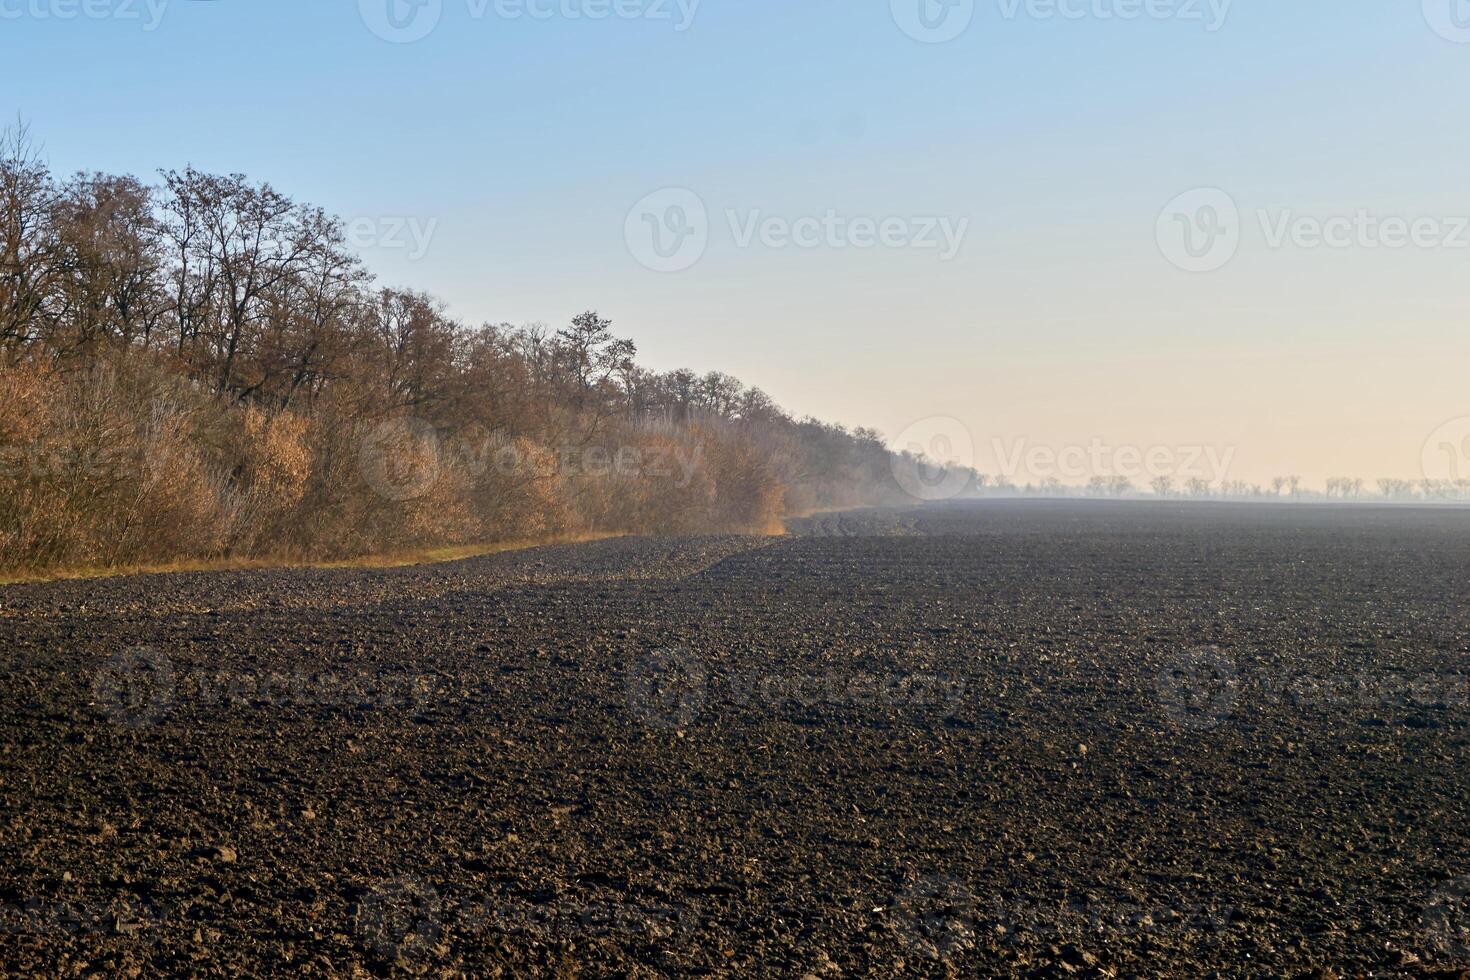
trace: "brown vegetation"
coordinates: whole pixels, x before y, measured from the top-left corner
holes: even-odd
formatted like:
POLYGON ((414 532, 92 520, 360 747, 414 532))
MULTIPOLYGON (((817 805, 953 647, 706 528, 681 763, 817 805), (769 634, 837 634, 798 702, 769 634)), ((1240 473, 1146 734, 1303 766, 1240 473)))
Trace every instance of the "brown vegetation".
POLYGON ((890 501, 901 494, 890 476, 890 455, 877 433, 789 418, 760 391, 719 373, 651 372, 634 363, 635 346, 595 312, 578 315, 566 329, 461 324, 426 294, 377 287, 347 246, 341 222, 241 176, 167 171, 156 188, 133 178, 88 173, 58 182, 19 129, 0 140, 0 572, 243 560, 326 560, 592 533, 766 532, 787 512, 890 501))

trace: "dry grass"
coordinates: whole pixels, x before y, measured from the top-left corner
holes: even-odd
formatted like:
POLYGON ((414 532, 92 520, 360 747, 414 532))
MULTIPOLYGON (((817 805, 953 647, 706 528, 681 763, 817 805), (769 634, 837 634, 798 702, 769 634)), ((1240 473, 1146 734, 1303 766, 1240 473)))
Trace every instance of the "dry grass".
POLYGON ((405 552, 329 561, 262 559, 258 558, 209 561, 181 561, 168 564, 50 570, 28 574, 0 574, 0 586, 53 581, 66 581, 183 573, 304 568, 319 569, 387 569, 446 563, 493 554, 566 544, 585 543, 619 538, 627 535, 608 533, 588 533, 559 536, 545 539, 419 549, 405 552))

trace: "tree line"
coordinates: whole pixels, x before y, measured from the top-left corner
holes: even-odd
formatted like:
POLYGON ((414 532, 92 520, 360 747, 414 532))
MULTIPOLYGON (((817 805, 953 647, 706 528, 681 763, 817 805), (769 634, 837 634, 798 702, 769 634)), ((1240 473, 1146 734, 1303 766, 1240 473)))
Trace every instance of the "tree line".
POLYGON ((340 558, 384 551, 591 533, 673 533, 769 530, 790 512, 905 499, 891 474, 895 459, 877 432, 790 417, 762 391, 723 373, 654 372, 636 363, 637 347, 594 310, 561 327, 463 324, 427 293, 379 285, 350 248, 342 221, 242 175, 164 169, 153 183, 103 172, 56 177, 22 126, 0 136, 0 567, 104 566, 224 557, 340 558))

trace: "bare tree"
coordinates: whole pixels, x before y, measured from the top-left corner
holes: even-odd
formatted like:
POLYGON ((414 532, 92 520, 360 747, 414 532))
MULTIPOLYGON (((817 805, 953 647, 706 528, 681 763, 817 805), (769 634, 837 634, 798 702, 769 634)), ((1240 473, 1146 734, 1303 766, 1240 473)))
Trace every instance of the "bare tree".
POLYGON ((175 304, 188 338, 201 340, 205 368, 218 391, 251 390, 261 383, 259 376, 236 379, 242 362, 259 353, 263 314, 271 297, 300 266, 313 243, 309 218, 304 220, 290 200, 266 185, 252 186, 242 175, 214 176, 188 168, 182 173, 167 170, 163 175, 168 192, 165 226, 178 254, 180 301, 175 304))
POLYGON ((362 311, 364 319, 361 328, 365 346, 362 365, 369 390, 377 392, 384 400, 378 411, 414 410, 420 414, 431 414, 435 406, 450 399, 455 390, 454 377, 459 327, 444 315, 441 304, 425 294, 384 288, 362 311))
POLYGON ((0 346, 9 346, 32 341, 42 330, 48 302, 53 297, 61 275, 61 249, 52 219, 55 193, 48 170, 24 123, 0 132, 0 346))
POLYGON ((1416 485, 1414 481, 1395 478, 1380 478, 1377 482, 1382 496, 1391 500, 1406 500, 1414 498, 1416 485))
POLYGON ((59 194, 56 204, 56 227, 64 258, 64 276, 60 289, 64 310, 53 341, 58 347, 86 352, 105 339, 150 342, 169 306, 163 280, 164 264, 149 190, 133 177, 117 177, 96 173, 76 176, 59 194))
POLYGON ((266 295, 256 384, 244 393, 263 392, 286 407, 302 392, 315 395, 324 383, 344 370, 340 362, 349 356, 351 322, 364 303, 364 290, 370 279, 357 257, 347 251, 341 223, 317 209, 303 209, 298 216, 299 266, 266 295))
POLYGON ((595 311, 587 311, 575 317, 569 326, 557 332, 555 350, 558 362, 566 368, 575 404, 580 409, 596 408, 600 413, 608 408, 600 394, 615 375, 631 366, 637 348, 631 340, 615 338, 611 331, 612 321, 599 316, 595 311))

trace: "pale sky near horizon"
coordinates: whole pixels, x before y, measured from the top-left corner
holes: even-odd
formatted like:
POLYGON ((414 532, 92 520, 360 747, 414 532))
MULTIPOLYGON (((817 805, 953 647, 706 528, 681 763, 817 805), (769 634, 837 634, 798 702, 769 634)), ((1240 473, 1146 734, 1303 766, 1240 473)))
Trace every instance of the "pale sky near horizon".
POLYGON ((84 168, 151 176, 161 166, 242 172, 357 222, 366 260, 384 283, 433 291, 464 321, 561 323, 592 307, 637 341, 645 365, 726 371, 763 388, 791 412, 899 433, 942 431, 957 418, 983 471, 997 472, 1029 450, 1168 448, 1177 467, 1199 446, 1230 462, 1224 477, 1259 483, 1290 472, 1317 486, 1328 476, 1421 478, 1427 440, 1436 477, 1470 474, 1470 362, 1470 125, 1470 0, 880 0, 331 0, 0 0, 0 113, 27 120, 58 174, 84 168))

